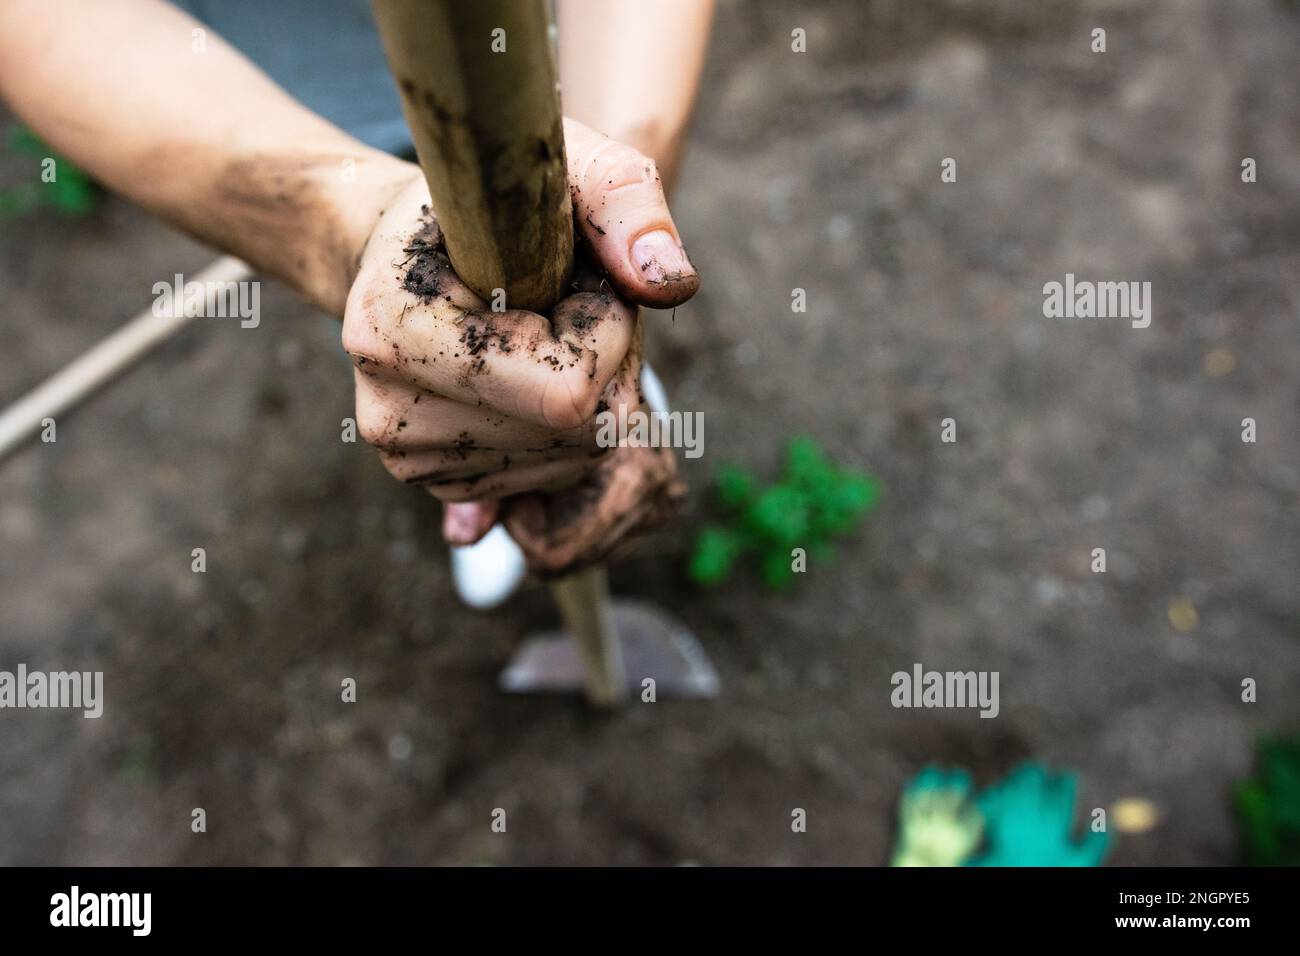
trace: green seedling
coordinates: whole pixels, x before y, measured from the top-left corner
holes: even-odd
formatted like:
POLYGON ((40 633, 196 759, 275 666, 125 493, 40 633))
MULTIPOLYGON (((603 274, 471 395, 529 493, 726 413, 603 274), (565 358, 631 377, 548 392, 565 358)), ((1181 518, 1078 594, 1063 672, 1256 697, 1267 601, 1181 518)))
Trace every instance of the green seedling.
POLYGON ((1257 748, 1256 775, 1239 783, 1235 793, 1235 805, 1247 862, 1252 865, 1269 866, 1300 866, 1300 737, 1261 738, 1257 748))
POLYGON ((795 549, 801 549, 808 558, 829 562, 834 556, 831 540, 852 531, 878 502, 882 485, 872 476, 837 467, 811 438, 797 437, 788 443, 782 477, 772 485, 761 487, 754 473, 734 465, 722 466, 716 476, 717 500, 727 516, 725 524, 709 524, 700 533, 689 569, 691 577, 702 585, 715 585, 727 579, 740 557, 751 554, 758 562, 764 583, 775 590, 789 586, 795 575, 795 549))
POLYGON ((41 171, 37 181, 0 189, 0 218, 16 218, 39 206, 48 206, 65 216, 85 216, 94 210, 98 197, 96 186, 87 174, 68 160, 53 152, 50 147, 24 127, 16 127, 9 133, 8 144, 11 150, 41 157, 41 171))

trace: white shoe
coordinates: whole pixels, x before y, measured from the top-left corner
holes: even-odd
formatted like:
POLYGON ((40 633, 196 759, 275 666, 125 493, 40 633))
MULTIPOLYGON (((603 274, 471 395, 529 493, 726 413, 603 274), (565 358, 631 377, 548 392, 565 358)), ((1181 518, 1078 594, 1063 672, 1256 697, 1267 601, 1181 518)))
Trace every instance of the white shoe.
POLYGON ((643 364, 640 377, 643 395, 646 403, 652 412, 663 414, 668 414, 670 410, 669 402, 664 386, 649 364, 643 364))
POLYGON ((456 590, 462 601, 471 607, 482 610, 494 608, 506 600, 515 590, 525 575, 526 565, 523 553, 501 524, 497 524, 476 544, 450 548, 452 569, 456 590))
MULTIPOLYGON (((513 594, 525 576, 526 562, 522 551, 499 522, 476 544, 450 548, 453 579, 457 593, 464 603, 476 609, 485 610, 497 607, 513 594)), ((669 408, 666 392, 660 380, 648 364, 642 364, 641 385, 646 403, 652 412, 667 413, 669 408)))

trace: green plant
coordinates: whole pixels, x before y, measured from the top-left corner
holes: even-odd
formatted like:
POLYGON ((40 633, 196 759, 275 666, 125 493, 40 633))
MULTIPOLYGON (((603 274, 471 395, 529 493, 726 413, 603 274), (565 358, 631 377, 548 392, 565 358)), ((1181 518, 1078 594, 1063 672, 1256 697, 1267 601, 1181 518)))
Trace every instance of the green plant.
POLYGON ((793 438, 786 448, 783 474, 777 482, 763 489, 754 473, 734 465, 721 466, 716 477, 717 500, 727 516, 725 524, 710 524, 700 532, 689 570, 696 583, 713 586, 728 578, 740 556, 751 554, 757 558, 765 585, 775 589, 789 586, 795 574, 793 556, 796 549, 803 549, 805 555, 822 561, 833 560, 832 539, 852 531, 879 500, 882 485, 874 477, 838 467, 810 437, 793 438))
POLYGON ((54 161, 50 167, 52 179, 46 179, 44 165, 39 183, 26 183, 0 190, 0 218, 15 218, 41 205, 50 206, 63 215, 78 216, 90 214, 98 199, 97 189, 89 176, 70 161, 53 152, 50 147, 24 127, 16 127, 10 132, 8 144, 11 149, 54 161))
POLYGON ((1235 805, 1247 862, 1252 865, 1275 866, 1300 866, 1300 737, 1264 737, 1257 744, 1256 775, 1237 784, 1235 795, 1235 805))

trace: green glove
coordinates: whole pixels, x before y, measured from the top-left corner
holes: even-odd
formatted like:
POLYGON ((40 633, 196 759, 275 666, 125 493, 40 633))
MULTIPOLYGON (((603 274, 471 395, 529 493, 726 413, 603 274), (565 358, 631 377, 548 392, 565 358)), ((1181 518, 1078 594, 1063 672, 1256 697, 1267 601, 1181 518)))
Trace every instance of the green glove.
POLYGON ((1070 837, 1075 805, 1076 778, 1068 772, 1053 773, 1042 765, 1030 763, 1018 767, 1001 783, 985 791, 977 801, 984 818, 987 846, 984 852, 967 864, 975 866, 1098 866, 1107 851, 1107 833, 1088 830, 1079 842, 1070 837))
POLYGON ((900 804, 898 842, 890 866, 960 866, 979 845, 983 823, 980 813, 971 799, 972 783, 969 773, 959 770, 948 772, 936 767, 927 767, 905 787, 900 804))

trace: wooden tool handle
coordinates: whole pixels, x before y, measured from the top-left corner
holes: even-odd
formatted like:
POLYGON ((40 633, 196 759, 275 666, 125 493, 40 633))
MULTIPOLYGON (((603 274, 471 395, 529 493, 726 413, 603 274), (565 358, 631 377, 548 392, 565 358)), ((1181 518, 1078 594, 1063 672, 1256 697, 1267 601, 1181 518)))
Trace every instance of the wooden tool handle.
POLYGON ((545 0, 374 0, 374 12, 454 269, 479 296, 490 301, 496 288, 505 290, 507 307, 546 312, 561 298, 571 277, 573 258, 573 228, 556 66, 545 0))
MULTIPOLYGON (((489 301, 497 288, 505 291, 507 307, 546 313, 564 296, 573 267, 573 226, 556 67, 546 0, 374 0, 375 15, 454 269, 479 296, 489 301)), ((586 664, 588 697, 596 705, 611 707, 623 699, 626 687, 618 639, 611 626, 605 570, 598 566, 552 584, 552 593, 586 664)))

